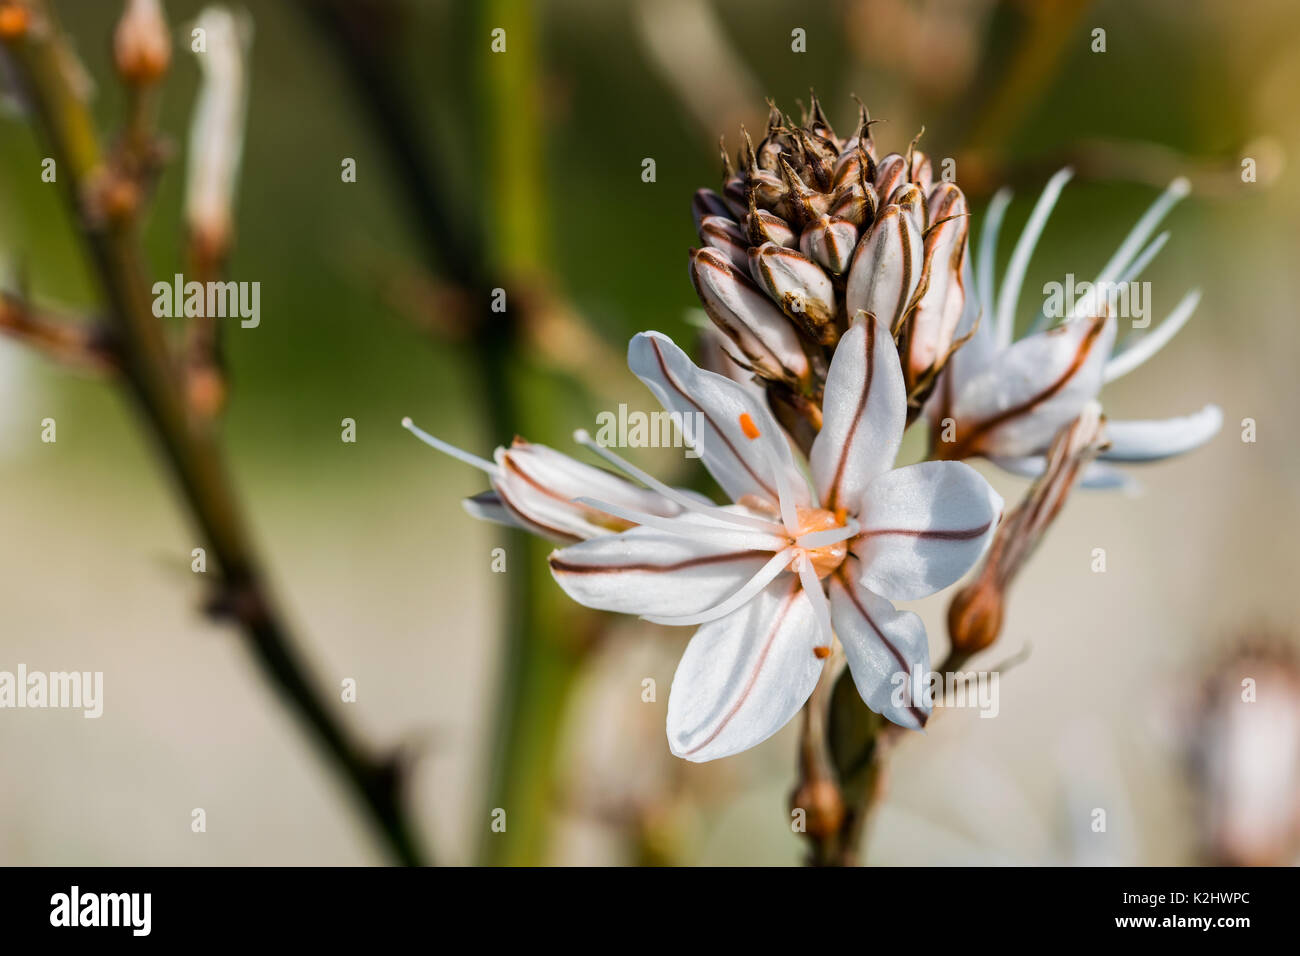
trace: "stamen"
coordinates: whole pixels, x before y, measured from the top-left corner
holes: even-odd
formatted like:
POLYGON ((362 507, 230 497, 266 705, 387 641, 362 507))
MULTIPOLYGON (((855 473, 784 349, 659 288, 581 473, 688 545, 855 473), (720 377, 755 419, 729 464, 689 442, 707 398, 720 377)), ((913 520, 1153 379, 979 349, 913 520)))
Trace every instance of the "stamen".
POLYGON ((982 227, 978 252, 976 283, 981 305, 981 315, 991 318, 994 312, 996 249, 1001 225, 1012 197, 1011 191, 1005 187, 997 192, 990 201, 982 227))
MULTIPOLYGON (((782 463, 773 446, 766 442, 759 447, 772 471, 777 488, 779 509, 787 532, 792 536, 797 534, 799 526, 795 509, 793 493, 782 463)), ((751 441, 760 437, 761 433, 748 413, 742 413, 739 417, 739 422, 744 433, 751 441)))
POLYGON ((860 530, 859 522, 851 519, 845 526, 807 533, 797 538, 795 543, 802 549, 811 550, 826 547, 857 536, 860 530))
POLYGON ((745 436, 752 440, 760 437, 761 432, 757 427, 752 418, 748 413, 742 413, 739 417, 739 423, 745 436))
POLYGON ((410 417, 404 417, 401 422, 402 426, 426 444, 462 462, 485 472, 491 476, 496 476, 499 471, 498 466, 494 463, 462 450, 446 442, 431 435, 414 425, 410 417))
POLYGON ((1073 171, 1067 167, 1056 173, 1048 182, 1034 208, 1014 248, 998 299, 995 328, 996 342, 1000 349, 1011 344, 1014 336, 1014 322, 1016 308, 1030 259, 1051 213, 1064 186, 1073 175, 1073 171))
POLYGON ((697 536, 703 532, 716 536, 722 535, 737 548, 761 551, 776 551, 789 546, 789 539, 780 534, 752 532, 721 526, 710 528, 684 522, 681 518, 670 518, 642 512, 589 497, 574 497, 573 502, 623 519, 641 525, 688 537, 697 536))
POLYGON ((821 659, 829 655, 834 638, 828 601, 810 560, 805 555, 797 561, 798 571, 804 592, 812 605, 821 635, 821 646, 814 649, 814 653, 821 659), (816 653, 824 648, 825 654, 816 653))
POLYGON ((580 429, 574 432, 575 441, 593 451, 628 475, 689 511, 721 521, 771 534, 779 534, 781 530, 775 523, 751 516, 729 512, 715 505, 702 503, 662 482, 609 449, 597 443, 585 429, 580 429))
POLYGON ((1109 383, 1137 368, 1167 344, 1188 320, 1199 303, 1201 295, 1200 290, 1193 290, 1186 295, 1169 315, 1152 331, 1148 332, 1134 343, 1118 353, 1106 363, 1103 373, 1103 383, 1109 383))
POLYGON ((1121 273, 1159 223, 1178 202, 1190 192, 1190 184, 1187 179, 1180 177, 1172 182, 1147 210, 1103 268, 1093 286, 1112 280, 1117 275, 1121 273))
MULTIPOLYGON (((1158 236, 1143 251, 1121 277, 1117 284, 1122 287, 1137 278, 1163 248, 1172 234, 1166 230, 1158 236)), ((1034 334, 1043 330, 1052 323, 1044 308, 1040 313, 1026 334, 1034 334)), ((1067 317, 1072 318, 1086 297, 1081 297, 1079 301, 1070 305, 1067 317)))
POLYGON ((728 598, 711 608, 695 614, 676 616, 646 616, 642 619, 650 622, 674 626, 706 623, 723 617, 741 607, 765 588, 785 569, 794 553, 794 548, 786 548, 773 556, 750 580, 728 598))

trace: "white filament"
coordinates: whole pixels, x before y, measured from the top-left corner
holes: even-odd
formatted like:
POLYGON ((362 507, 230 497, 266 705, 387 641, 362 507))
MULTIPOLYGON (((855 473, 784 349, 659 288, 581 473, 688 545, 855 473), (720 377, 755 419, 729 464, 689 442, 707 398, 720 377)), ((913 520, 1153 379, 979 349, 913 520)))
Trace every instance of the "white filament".
POLYGON ((794 553, 794 548, 786 548, 776 554, 745 584, 730 596, 713 607, 694 614, 677 616, 645 616, 644 619, 653 623, 677 626, 706 623, 723 617, 747 603, 759 593, 785 569, 794 553))
POLYGON ((404 417, 401 422, 402 426, 426 444, 462 462, 485 472, 490 476, 496 476, 499 471, 498 466, 494 463, 465 451, 431 435, 416 426, 409 417, 404 417))
POLYGON ((776 534, 780 532, 780 527, 774 523, 757 517, 729 512, 718 506, 700 502, 662 482, 609 449, 596 442, 585 429, 580 429, 574 432, 574 440, 593 451, 631 477, 691 512, 729 524, 741 526, 767 533, 776 534))

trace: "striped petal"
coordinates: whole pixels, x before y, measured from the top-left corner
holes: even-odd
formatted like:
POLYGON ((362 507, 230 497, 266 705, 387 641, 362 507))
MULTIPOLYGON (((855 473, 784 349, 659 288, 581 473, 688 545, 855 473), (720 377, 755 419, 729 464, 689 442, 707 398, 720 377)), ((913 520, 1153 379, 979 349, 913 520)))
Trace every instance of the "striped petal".
POLYGON ((861 697, 870 709, 903 727, 920 730, 928 719, 931 708, 929 702, 912 700, 911 676, 918 668, 923 677, 928 677, 930 669, 929 650, 923 623, 914 612, 896 610, 889 601, 873 593, 858 582, 857 562, 850 558, 828 581, 832 620, 845 654, 852 678, 861 697))
POLYGON ((694 762, 713 760, 747 750, 776 733, 798 712, 813 691, 825 663, 815 653, 819 634, 812 606, 794 574, 783 574, 744 607, 721 619, 702 626, 691 639, 674 676, 668 705, 667 734, 673 754, 694 762))
POLYGON ((575 501, 578 497, 589 496, 634 511, 663 516, 677 516, 683 509, 659 493, 642 488, 604 470, 581 462, 546 446, 517 439, 509 449, 499 448, 495 456, 497 467, 492 479, 496 500, 478 497, 466 506, 471 514, 489 520, 500 520, 499 504, 516 524, 541 535, 562 542, 574 542, 627 529, 631 522, 575 501))
POLYGON ((824 396, 822 428, 811 449, 810 464, 819 499, 828 510, 843 507, 854 513, 869 482, 891 467, 899 449, 906 417, 906 395, 899 357, 885 318, 859 314, 837 347, 827 377, 824 396))
POLYGON ((1078 416, 1084 403, 1095 398, 1101 388, 1103 367, 1115 336, 1115 322, 1099 318, 1080 318, 1019 341, 998 354, 956 394, 952 413, 957 422, 954 448, 940 449, 941 457, 963 458, 975 455, 1023 456, 1043 452, 1059 428, 1078 416))
POLYGON ((727 378, 698 368, 669 338, 655 331, 637 334, 629 343, 628 366, 650 389, 666 409, 688 415, 699 415, 695 438, 702 461, 733 502, 753 494, 772 504, 780 501, 780 487, 790 488, 794 506, 806 506, 812 501, 806 482, 796 467, 788 444, 767 406, 739 384, 727 378))
POLYGON ((975 564, 992 538, 1004 502, 979 473, 962 462, 926 461, 882 474, 867 487, 858 519, 863 531, 853 542, 852 551, 862 562, 862 585, 892 600, 920 599, 955 582, 975 564))
POLYGON ((1111 445, 1099 456, 1106 461, 1135 462, 1154 461, 1184 453, 1205 444, 1219 431, 1222 425, 1222 412, 1216 405, 1208 405, 1199 411, 1187 416, 1158 420, 1126 421, 1107 421, 1104 431, 1111 445))
POLYGON ((726 531, 692 513, 653 528, 640 526, 616 535, 604 535, 552 553, 549 560, 552 575, 568 596, 587 607, 637 615, 671 617, 698 613, 718 604, 736 592, 768 562, 773 553, 749 548, 743 532, 726 531))

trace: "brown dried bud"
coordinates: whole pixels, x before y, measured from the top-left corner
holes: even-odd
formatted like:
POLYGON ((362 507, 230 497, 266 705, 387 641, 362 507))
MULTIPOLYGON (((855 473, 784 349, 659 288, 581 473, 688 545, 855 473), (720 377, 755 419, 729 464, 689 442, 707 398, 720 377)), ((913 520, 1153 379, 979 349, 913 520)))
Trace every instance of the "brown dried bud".
POLYGON ((815 838, 822 839, 830 837, 837 833, 844 819, 845 811, 844 801, 838 786, 829 779, 821 778, 803 782, 791 795, 790 811, 804 810, 805 816, 806 833, 815 838))
POLYGON ((1004 603, 1002 591, 990 574, 982 574, 975 582, 960 591, 954 598, 948 609, 948 629, 953 651, 966 656, 970 656, 990 646, 998 637, 1003 623, 1004 603))

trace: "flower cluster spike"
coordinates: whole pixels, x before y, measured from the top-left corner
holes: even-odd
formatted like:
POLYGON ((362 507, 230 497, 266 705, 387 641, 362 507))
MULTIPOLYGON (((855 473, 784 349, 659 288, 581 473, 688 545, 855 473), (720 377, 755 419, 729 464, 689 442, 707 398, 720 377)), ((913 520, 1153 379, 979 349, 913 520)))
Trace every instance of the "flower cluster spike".
POLYGON ((819 398, 832 352, 860 310, 886 322, 902 352, 910 420, 915 418, 947 359, 964 306, 968 208, 961 190, 950 182, 934 183, 929 160, 913 140, 906 154, 875 155, 869 112, 862 104, 855 131, 845 139, 836 134, 814 93, 798 126, 771 101, 766 131, 756 147, 746 130, 734 164, 723 150, 724 183, 720 192, 703 189, 696 194, 694 208, 701 248, 691 250, 690 273, 707 313, 724 334, 727 356, 780 393, 819 398))

